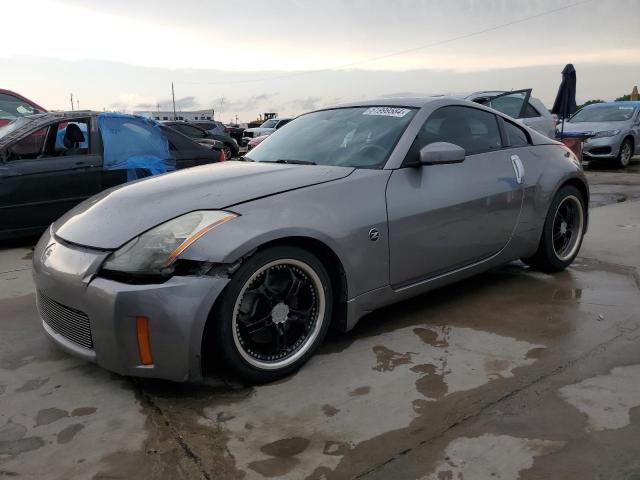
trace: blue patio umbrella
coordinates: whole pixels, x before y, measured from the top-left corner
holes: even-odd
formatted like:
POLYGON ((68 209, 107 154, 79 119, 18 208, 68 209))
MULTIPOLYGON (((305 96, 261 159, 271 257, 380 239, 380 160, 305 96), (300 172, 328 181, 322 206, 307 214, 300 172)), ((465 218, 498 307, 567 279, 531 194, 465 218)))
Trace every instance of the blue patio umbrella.
POLYGON ((551 112, 557 115, 562 121, 561 133, 560 137, 562 138, 564 127, 564 121, 567 118, 577 110, 575 96, 576 98, 576 72, 574 66, 571 64, 567 64, 562 71, 562 80, 555 100, 551 112))

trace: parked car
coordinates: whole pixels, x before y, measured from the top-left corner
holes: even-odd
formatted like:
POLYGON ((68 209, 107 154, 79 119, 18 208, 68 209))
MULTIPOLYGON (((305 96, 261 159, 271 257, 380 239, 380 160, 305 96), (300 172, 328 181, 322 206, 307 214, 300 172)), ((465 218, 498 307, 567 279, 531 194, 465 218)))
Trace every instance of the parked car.
POLYGON ((573 262, 587 228, 589 189, 579 161, 565 146, 490 108, 451 97, 356 102, 303 114, 241 160, 194 168, 129 185, 93 197, 59 219, 38 243, 33 258, 38 307, 46 335, 69 352, 123 375, 191 381, 200 380, 215 361, 249 382, 268 382, 293 372, 307 361, 322 341, 330 325, 347 332, 368 312, 517 259, 546 272, 558 272, 573 262))
POLYGON ((556 122, 552 115, 540 100, 531 96, 532 89, 522 89, 524 90, 506 91, 481 91, 466 95, 462 98, 487 106, 510 116, 523 124, 532 128, 542 134, 551 138, 555 138, 555 128, 556 122))
POLYGON ((17 118, 34 114, 47 112, 47 110, 30 100, 10 90, 0 89, 0 127, 5 125, 17 118))
POLYGON ((243 146, 246 146, 251 139, 257 137, 275 132, 276 130, 281 128, 292 120, 291 118, 273 118, 266 121, 259 127, 245 129, 243 133, 243 146))
POLYGON ((163 124, 191 138, 195 141, 204 144, 209 144, 213 141, 221 142, 225 160, 229 160, 239 155, 239 147, 236 141, 228 135, 224 134, 214 134, 190 122, 174 121, 163 122, 163 124))
POLYGON ((248 151, 252 150, 254 148, 265 140, 269 135, 261 135, 263 136, 256 137, 252 139, 248 142, 247 147, 248 151))
POLYGON ((242 144, 243 132, 246 129, 237 125, 228 124, 225 128, 225 133, 227 134, 233 138, 239 143, 237 144, 242 144))
POLYGON ((39 233, 58 217, 83 200, 103 190, 149 174, 218 162, 222 151, 204 148, 178 132, 141 117, 119 114, 108 114, 86 111, 39 114, 20 118, 0 129, 0 210, 2 214, 0 225, 0 239, 39 233), (103 122, 108 122, 108 129, 104 127, 103 122))
POLYGON ((640 101, 619 101, 593 104, 586 106, 574 114, 564 125, 564 135, 573 136, 587 137, 582 146, 583 157, 588 160, 602 160, 616 162, 618 166, 624 168, 628 166, 632 157, 640 153, 640 101))
POLYGON ((226 129, 225 125, 221 122, 213 120, 195 120, 195 121, 188 122, 199 127, 213 134, 224 134, 229 133, 224 130, 226 129))

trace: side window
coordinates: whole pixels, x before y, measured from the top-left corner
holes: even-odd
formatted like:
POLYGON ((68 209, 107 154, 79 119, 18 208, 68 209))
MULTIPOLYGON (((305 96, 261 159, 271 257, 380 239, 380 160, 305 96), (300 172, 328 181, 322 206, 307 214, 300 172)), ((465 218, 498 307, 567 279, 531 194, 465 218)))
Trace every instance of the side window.
POLYGON ((46 153, 51 156, 74 155, 80 155, 89 153, 89 119, 81 119, 77 120, 61 122, 53 126, 55 130, 55 142, 52 150, 49 146, 46 153))
POLYGON ((542 116, 540 114, 534 106, 530 103, 529 102, 525 108, 525 111, 522 117, 523 118, 533 118, 542 116))
POLYGON ((283 120, 278 123, 276 127, 276 129, 278 129, 282 127, 291 121, 287 119, 288 120, 283 120))
POLYGON ((504 123, 506 133, 511 147, 520 147, 529 145, 529 141, 526 132, 519 127, 515 125, 510 122, 505 120, 504 123))
POLYGON ((501 96, 491 100, 486 105, 513 118, 518 118, 524 99, 524 94, 517 93, 517 94, 501 96))
POLYGON ((439 108, 428 118, 418 135, 420 148, 434 142, 449 142, 460 146, 465 149, 466 155, 471 155, 499 149, 502 145, 500 134, 496 117, 491 113, 469 107, 455 106, 439 108))
POLYGON ((47 136, 48 127, 44 127, 32 133, 11 145, 9 149, 9 155, 7 160, 11 161, 15 160, 32 159, 38 158, 43 151, 45 140, 47 136))

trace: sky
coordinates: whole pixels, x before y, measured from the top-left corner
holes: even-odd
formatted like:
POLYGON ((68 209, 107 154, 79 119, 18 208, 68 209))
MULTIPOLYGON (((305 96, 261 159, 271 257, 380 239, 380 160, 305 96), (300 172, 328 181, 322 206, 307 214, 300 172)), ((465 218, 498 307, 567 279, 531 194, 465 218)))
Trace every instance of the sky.
POLYGON ((337 103, 375 97, 462 93, 483 90, 530 88, 548 106, 552 105, 565 63, 573 63, 578 74, 577 101, 595 98, 612 99, 629 92, 640 83, 640 0, 322 0, 219 1, 215 0, 4 0, 3 5, 3 38, 0 50, 0 87, 15 90, 49 109, 70 109, 69 96, 72 92, 83 109, 131 111, 171 109, 171 81, 175 87, 177 110, 214 109, 219 121, 250 121, 263 112, 277 112, 283 117, 337 103))

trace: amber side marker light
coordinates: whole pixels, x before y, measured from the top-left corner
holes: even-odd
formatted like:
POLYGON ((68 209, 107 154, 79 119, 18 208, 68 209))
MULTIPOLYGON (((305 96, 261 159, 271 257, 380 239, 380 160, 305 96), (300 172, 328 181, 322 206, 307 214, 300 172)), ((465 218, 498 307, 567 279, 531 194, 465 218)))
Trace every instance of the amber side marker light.
POLYGON ((143 365, 149 365, 153 364, 151 349, 149 330, 149 321, 148 317, 142 316, 136 316, 136 325, 137 337, 140 360, 143 365))

